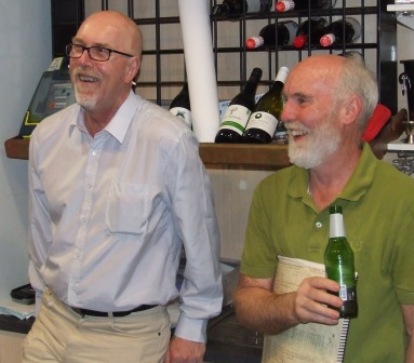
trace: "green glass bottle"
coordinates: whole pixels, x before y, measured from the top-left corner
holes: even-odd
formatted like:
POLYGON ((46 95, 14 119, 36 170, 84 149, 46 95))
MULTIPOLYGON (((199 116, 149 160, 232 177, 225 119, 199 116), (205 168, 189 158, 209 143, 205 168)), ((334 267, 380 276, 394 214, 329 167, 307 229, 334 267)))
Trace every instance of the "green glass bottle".
POLYGON ((343 306, 339 310, 341 317, 346 318, 356 317, 358 313, 354 256, 353 252, 345 236, 345 231, 342 211, 342 207, 338 205, 332 205, 329 210, 330 212, 330 231, 328 244, 325 250, 324 258, 325 264, 326 274, 328 278, 339 283, 340 287, 339 296, 344 302, 343 306))
POLYGON ((242 142, 242 135, 252 111, 255 106, 255 99, 257 87, 262 75, 262 69, 257 67, 252 70, 252 71, 248 81, 240 93, 235 96, 231 101, 223 116, 219 129, 215 138, 215 143, 238 143, 242 142))
POLYGON ((283 106, 282 90, 287 77, 289 73, 289 68, 282 66, 279 70, 275 80, 269 91, 262 96, 257 103, 249 119, 243 134, 243 140, 247 143, 270 143, 274 136, 279 121, 283 106))

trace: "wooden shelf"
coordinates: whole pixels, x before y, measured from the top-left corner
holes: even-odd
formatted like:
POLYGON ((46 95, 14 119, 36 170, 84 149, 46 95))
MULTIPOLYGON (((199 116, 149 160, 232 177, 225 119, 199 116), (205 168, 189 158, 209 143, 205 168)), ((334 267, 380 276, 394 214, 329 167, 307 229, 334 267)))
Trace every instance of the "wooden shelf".
POLYGON ((290 165, 287 153, 287 146, 275 144, 228 144, 206 143, 200 143, 200 155, 206 167, 210 169, 231 169, 254 170, 276 170, 290 165))
POLYGON ((4 144, 7 158, 26 160, 28 159, 29 151, 29 139, 23 139, 18 137, 14 137, 5 141, 4 144))
MULTIPOLYGON (((290 165, 287 154, 287 146, 275 144, 230 144, 200 143, 200 155, 206 167, 210 169, 229 169, 252 170, 276 170, 290 165)), ((29 139, 24 139, 16 137, 4 141, 7 158, 26 160, 28 159, 29 149, 29 139)))

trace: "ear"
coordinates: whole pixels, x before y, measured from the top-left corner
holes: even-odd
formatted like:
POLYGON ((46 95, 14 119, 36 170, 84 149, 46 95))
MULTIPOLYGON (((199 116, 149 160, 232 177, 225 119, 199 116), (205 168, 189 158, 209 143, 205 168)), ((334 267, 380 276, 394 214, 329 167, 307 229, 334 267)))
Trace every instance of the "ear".
POLYGON ((126 83, 131 84, 135 79, 138 73, 140 66, 141 63, 139 58, 137 57, 131 57, 129 60, 128 65, 126 70, 125 79, 126 83))
POLYGON ((361 111, 362 107, 362 102, 360 98, 356 95, 351 95, 348 99, 344 101, 342 112, 342 120, 343 124, 351 124, 355 122, 359 115, 361 111))

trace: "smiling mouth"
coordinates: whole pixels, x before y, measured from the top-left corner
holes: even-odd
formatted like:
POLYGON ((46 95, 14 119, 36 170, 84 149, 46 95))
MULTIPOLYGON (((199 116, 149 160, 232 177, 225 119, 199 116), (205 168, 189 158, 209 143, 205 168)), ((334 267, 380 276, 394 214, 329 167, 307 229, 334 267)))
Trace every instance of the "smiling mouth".
POLYGON ((90 83, 94 83, 99 81, 99 78, 91 76, 85 75, 78 75, 77 77, 80 81, 90 83))
POLYGON ((292 141, 297 141, 299 140, 308 134, 308 131, 303 129, 288 128, 287 126, 288 134, 289 136, 292 141))

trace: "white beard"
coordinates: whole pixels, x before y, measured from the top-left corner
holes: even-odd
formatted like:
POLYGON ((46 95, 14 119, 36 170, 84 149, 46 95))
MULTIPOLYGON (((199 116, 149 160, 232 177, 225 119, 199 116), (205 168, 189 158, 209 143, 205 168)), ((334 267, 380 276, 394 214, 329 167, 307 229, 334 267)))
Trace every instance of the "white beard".
POLYGON ((82 107, 88 110, 91 110, 95 108, 97 101, 96 95, 89 96, 85 96, 80 92, 77 89, 76 85, 74 86, 75 94, 75 98, 77 103, 82 107))
POLYGON ((318 166, 329 156, 336 152, 339 146, 341 136, 333 126, 332 127, 333 121, 329 120, 322 124, 320 128, 306 135, 306 140, 301 140, 300 147, 289 134, 288 155, 291 163, 303 168, 308 169, 314 168, 318 166))

